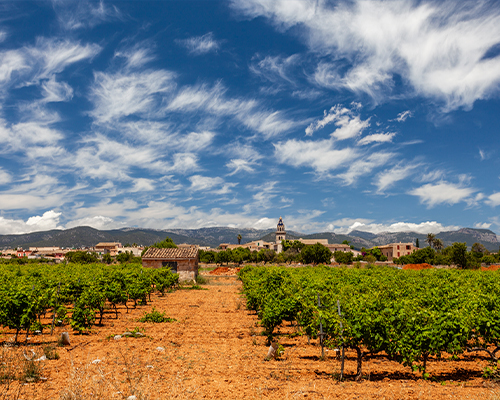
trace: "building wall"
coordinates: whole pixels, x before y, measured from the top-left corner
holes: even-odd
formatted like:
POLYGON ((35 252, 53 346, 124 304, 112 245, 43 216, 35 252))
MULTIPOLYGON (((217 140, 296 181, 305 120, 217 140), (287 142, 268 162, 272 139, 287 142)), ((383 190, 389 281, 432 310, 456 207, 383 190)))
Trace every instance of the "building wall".
POLYGON ((190 281, 195 281, 198 274, 198 259, 142 259, 142 266, 148 268, 162 268, 162 262, 177 262, 177 272, 179 275, 179 281, 183 282, 190 281))
POLYGON ((414 252, 416 249, 412 243, 395 243, 382 246, 378 246, 384 256, 385 255, 388 259, 388 261, 393 261, 394 258, 398 258, 402 256, 408 255, 414 252))

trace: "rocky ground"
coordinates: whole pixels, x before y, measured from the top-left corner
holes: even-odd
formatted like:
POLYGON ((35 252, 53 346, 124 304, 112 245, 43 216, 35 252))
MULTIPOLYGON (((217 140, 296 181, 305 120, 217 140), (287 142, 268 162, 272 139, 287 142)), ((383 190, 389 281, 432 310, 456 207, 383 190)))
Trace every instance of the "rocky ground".
MULTIPOLYGON (((161 297, 152 295, 152 302, 126 313, 125 308, 121 309, 118 320, 113 313, 106 314, 103 326, 94 328, 90 335, 70 335, 71 346, 54 348, 61 358, 34 362, 22 361, 16 366, 21 369, 36 364, 41 370, 42 380, 19 385, 18 381, 9 382, 1 377, 0 399, 135 399, 192 399, 303 399, 500 399, 500 388, 490 381, 482 378, 482 369, 488 365, 486 359, 476 355, 467 356, 458 361, 442 360, 431 360, 428 367, 431 377, 430 381, 421 379, 419 374, 381 355, 369 356, 364 363, 364 376, 360 382, 355 382, 356 361, 354 352, 347 352, 345 381, 339 382, 340 363, 333 352, 327 352, 325 361, 320 359, 321 351, 316 341, 307 342, 307 337, 292 335, 296 328, 287 326, 283 328, 280 342, 286 351, 280 360, 264 361, 268 350, 256 316, 245 308, 240 292, 241 283, 234 276, 214 275, 202 290, 179 290, 161 297), (177 321, 169 323, 139 323, 138 319, 154 307, 177 321), (126 331, 141 331, 145 336, 114 338, 126 331)), ((31 358, 31 349, 35 350, 37 358, 43 355, 43 348, 55 344, 60 333, 69 327, 60 327, 52 337, 46 333, 31 338, 30 344, 17 347, 4 346, 14 335, 9 331, 4 331, 0 338, 3 342, 2 361, 14 360, 24 351, 31 358)))

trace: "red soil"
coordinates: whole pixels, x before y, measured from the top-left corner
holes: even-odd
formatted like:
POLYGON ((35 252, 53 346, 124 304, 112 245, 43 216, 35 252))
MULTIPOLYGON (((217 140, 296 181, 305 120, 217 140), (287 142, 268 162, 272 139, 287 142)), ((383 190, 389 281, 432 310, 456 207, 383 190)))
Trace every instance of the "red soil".
POLYGON ((429 264, 427 263, 424 263, 420 264, 408 264, 403 266, 403 269, 406 270, 419 270, 430 269, 434 268, 429 264))
POLYGON ((500 269, 500 265, 491 265, 488 267, 481 267, 481 270, 486 271, 491 271, 500 269))
POLYGON ((219 267, 218 267, 217 268, 209 272, 210 275, 223 276, 235 276, 240 270, 240 268, 219 267))
MULTIPOLYGON (((423 380, 420 373, 391 360, 382 353, 366 355, 363 364, 363 380, 355 382, 356 364, 356 351, 346 350, 345 381, 339 383, 340 362, 333 351, 327 351, 323 361, 317 338, 308 342, 305 336, 297 336, 297 327, 286 323, 280 329, 278 341, 286 350, 279 360, 264 361, 269 349, 256 315, 245 309, 244 300, 241 296, 241 283, 233 276, 210 276, 204 290, 180 290, 161 296, 152 295, 152 302, 128 311, 123 307, 119 307, 119 318, 115 318, 114 311, 106 314, 102 326, 95 326, 90 335, 75 335, 70 332, 71 346, 57 348, 61 359, 42 361, 42 381, 21 386, 21 396, 11 398, 36 400, 47 399, 91 399, 98 400, 125 399, 134 394, 137 399, 274 399, 278 400, 313 399, 395 399, 427 400, 472 399, 499 400, 500 387, 482 377, 482 370, 489 364, 484 354, 463 354, 456 360, 445 355, 440 359, 431 356, 427 367, 431 379, 423 380), (154 307, 177 321, 159 324, 137 322, 139 318, 154 307), (145 336, 140 338, 123 337, 115 341, 114 336, 136 327, 144 331, 145 336)), ((19 351, 55 343, 61 332, 71 328, 66 326, 57 328, 54 337, 44 330, 43 335, 33 336, 28 346, 24 344, 16 350, 4 347, 5 352, 19 351)), ((10 341, 15 331, 5 329, 0 335, 0 341, 10 341)), ((6 387, 0 384, 0 399, 8 399, 1 392, 6 387)), ((50 321, 48 315, 42 322, 47 325, 50 321)))

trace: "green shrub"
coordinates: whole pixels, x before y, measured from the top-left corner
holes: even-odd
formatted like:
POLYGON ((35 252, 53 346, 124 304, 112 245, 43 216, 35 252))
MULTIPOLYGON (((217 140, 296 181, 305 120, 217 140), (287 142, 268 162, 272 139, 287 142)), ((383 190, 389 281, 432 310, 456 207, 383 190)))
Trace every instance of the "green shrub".
POLYGON ((150 313, 145 313, 143 317, 138 320, 140 322, 163 323, 168 322, 175 322, 176 320, 172 318, 166 317, 165 314, 158 311, 153 307, 150 313))

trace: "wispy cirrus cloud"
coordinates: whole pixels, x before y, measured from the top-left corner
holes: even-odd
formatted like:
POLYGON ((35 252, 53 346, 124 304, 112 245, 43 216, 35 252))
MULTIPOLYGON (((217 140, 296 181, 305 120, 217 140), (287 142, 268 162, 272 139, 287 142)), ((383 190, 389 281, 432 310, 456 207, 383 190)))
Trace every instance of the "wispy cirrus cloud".
POLYGON ((171 72, 163 70, 138 72, 124 73, 120 72, 113 74, 99 72, 95 73, 94 82, 91 89, 90 98, 94 105, 94 110, 89 114, 95 118, 96 122, 103 124, 112 123, 126 117, 136 114, 143 116, 147 116, 159 112, 159 105, 163 102, 163 97, 172 90, 175 86, 174 78, 175 74, 171 72))
POLYGON ((398 122, 402 122, 406 121, 406 119, 410 118, 414 115, 413 114, 409 109, 398 114, 395 120, 398 122))
POLYGON ((215 52, 221 47, 221 42, 216 40, 213 33, 210 32, 204 35, 192 37, 187 39, 181 39, 175 40, 178 44, 186 48, 190 54, 195 55, 201 55, 206 54, 211 52, 215 52))
POLYGON ((297 65, 300 60, 298 53, 287 57, 277 56, 267 56, 259 60, 255 60, 250 66, 250 71, 268 81, 279 84, 285 82, 289 84, 295 84, 295 80, 291 75, 291 69, 297 65))
POLYGON ((396 89, 395 76, 399 74, 408 85, 407 90, 441 102, 444 112, 462 107, 469 109, 478 100, 498 95, 500 80, 500 57, 488 56, 490 50, 500 42, 500 8, 493 6, 491 2, 470 2, 458 4, 450 1, 440 2, 375 1, 369 2, 358 0, 351 2, 346 1, 333 4, 326 2, 274 0, 233 0, 231 6, 252 19, 261 16, 269 19, 278 29, 285 30, 295 27, 299 28, 309 49, 323 56, 316 69, 314 80, 319 86, 331 88, 345 88, 352 91, 367 93, 376 101, 382 101, 396 89))
POLYGON ((259 162, 263 157, 255 148, 247 144, 243 144, 236 142, 227 146, 224 150, 225 154, 229 154, 232 158, 226 163, 226 167, 232 171, 228 174, 231 176, 243 172, 250 173, 254 173, 256 165, 257 166, 261 164, 259 162))
MULTIPOLYGON (((314 133, 333 123, 336 127, 327 139, 314 140, 310 139, 304 140, 292 139, 274 144, 275 150, 275 158, 280 162, 295 167, 308 167, 313 169, 318 176, 341 179, 345 185, 352 185, 362 176, 370 174, 374 169, 384 166, 395 156, 394 152, 381 149, 377 151, 364 149, 352 143, 353 139, 359 137, 364 131, 370 127, 369 119, 363 121, 358 113, 362 104, 354 103, 350 109, 338 104, 324 113, 324 117, 312 123, 306 128, 306 135, 311 137, 314 133)), ((376 142, 383 143, 389 143, 392 138, 391 134, 372 134, 362 139, 356 144, 367 144, 376 142)))
POLYGON ((98 2, 83 0, 52 0, 53 5, 57 15, 60 25, 66 30, 75 30, 87 28, 91 28, 107 21, 123 18, 122 14, 116 6, 112 5, 108 6, 102 0, 98 2))
POLYGON ((45 79, 50 79, 54 74, 59 73, 72 64, 95 57, 102 49, 98 44, 82 44, 67 39, 45 38, 38 38, 34 46, 25 48, 26 58, 31 65, 34 75, 32 79, 34 81, 45 79))
POLYGON ((397 165, 387 170, 383 171, 377 175, 374 184, 377 188, 377 193, 382 193, 386 190, 392 187, 402 180, 406 180, 410 176, 411 176, 420 165, 419 163, 398 163, 397 165))
POLYGON ((295 126, 296 122, 287 118, 282 111, 266 110, 258 101, 251 99, 232 98, 226 95, 227 89, 219 82, 212 87, 205 85, 188 86, 180 89, 168 104, 165 110, 170 111, 186 113, 193 112, 200 110, 217 117, 231 117, 245 126, 261 134, 267 139, 271 138, 290 129, 295 126))
POLYGON ((392 142, 392 140, 396 134, 395 132, 391 132, 389 133, 381 133, 369 135, 364 137, 358 141, 358 145, 366 145, 374 143, 385 143, 392 142))
POLYGON ((337 127, 331 135, 335 139, 340 140, 349 139, 360 135, 364 130, 370 126, 369 120, 361 120, 360 116, 356 114, 356 110, 360 108, 360 104, 355 103, 351 109, 338 105, 332 107, 328 112, 325 109, 323 118, 310 124, 305 131, 307 136, 311 136, 315 131, 319 130, 332 123, 337 127))

